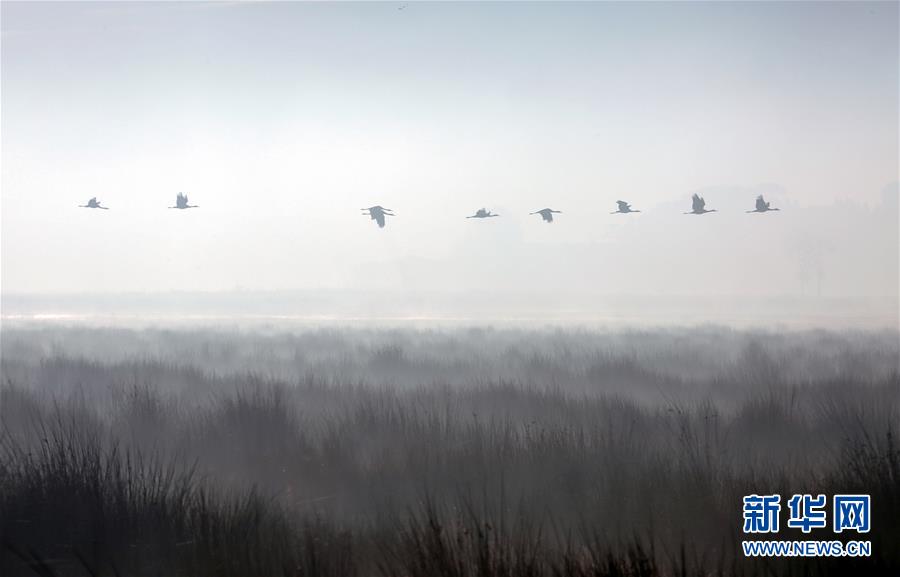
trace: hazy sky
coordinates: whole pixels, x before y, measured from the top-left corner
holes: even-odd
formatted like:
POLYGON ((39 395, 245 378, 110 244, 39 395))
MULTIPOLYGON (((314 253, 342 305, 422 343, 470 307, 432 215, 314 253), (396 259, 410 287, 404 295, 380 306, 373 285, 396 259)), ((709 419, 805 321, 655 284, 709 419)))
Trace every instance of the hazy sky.
POLYGON ((2 290, 10 292, 355 288, 482 290, 541 289, 653 294, 795 294, 810 290, 810 279, 821 276, 830 295, 897 295, 898 68, 898 3, 411 3, 401 11, 401 3, 2 3, 2 290), (381 231, 358 210, 378 203, 398 213, 381 231), (717 214, 684 217, 694 191, 701 191, 717 214), (759 191, 784 210, 775 214, 746 215, 759 191), (608 215, 619 197, 644 210, 639 216, 608 215), (170 211, 176 192, 186 191, 199 210, 170 211), (528 213, 547 206, 564 211, 551 226, 528 213), (483 205, 504 216, 488 222, 463 219, 483 205), (76 208, 92 196, 98 196, 110 211, 76 208))

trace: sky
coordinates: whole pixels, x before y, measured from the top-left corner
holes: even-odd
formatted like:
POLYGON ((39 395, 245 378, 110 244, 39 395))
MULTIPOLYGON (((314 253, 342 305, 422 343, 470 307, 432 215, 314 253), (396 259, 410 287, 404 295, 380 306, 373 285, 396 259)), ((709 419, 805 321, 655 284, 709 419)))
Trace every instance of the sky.
POLYGON ((32 3, 2 2, 2 15, 2 293, 331 290, 544 292, 596 294, 877 297, 898 298, 898 108, 900 101, 900 35, 897 2, 439 3, 32 3), (359 209, 379 204, 398 214, 379 230, 359 209), (702 193, 715 214, 685 217, 693 192, 702 193), (757 194, 764 194, 780 212, 747 215, 757 194), (181 190, 200 208, 184 211, 168 210, 181 190), (529 214, 546 206, 563 211, 551 225, 529 214), (629 201, 641 214, 610 215, 618 198, 629 201), (481 221, 463 218, 484 206, 502 217, 481 221), (109 211, 77 208, 96 195, 109 211))

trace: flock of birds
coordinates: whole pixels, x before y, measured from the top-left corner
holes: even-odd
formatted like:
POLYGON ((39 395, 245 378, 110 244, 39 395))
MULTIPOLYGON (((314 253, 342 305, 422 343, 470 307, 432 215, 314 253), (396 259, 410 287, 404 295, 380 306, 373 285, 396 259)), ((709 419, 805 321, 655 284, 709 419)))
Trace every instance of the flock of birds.
MULTIPOLYGON (((376 205, 362 210, 363 214, 368 216, 377 223, 381 229, 386 225, 386 216, 397 216, 391 209, 376 205)), ((682 214, 695 214, 699 215, 716 212, 716 209, 706 209, 705 200, 699 195, 695 193, 692 197, 692 209, 682 214)), ((762 213, 780 210, 770 206, 770 202, 765 201, 764 196, 760 195, 756 198, 754 210, 745 211, 749 213, 762 213)), ((545 208, 528 214, 533 215, 540 215, 544 222, 551 223, 555 220, 553 215, 563 212, 549 208, 545 208)), ((173 209, 183 209, 196 208, 199 206, 189 204, 187 195, 183 193, 178 193, 175 206, 167 207, 173 209)), ((630 204, 624 201, 616 200, 617 210, 609 214, 625 214, 642 212, 632 208, 630 204)), ((500 215, 481 207, 472 215, 465 218, 470 219, 481 219, 499 217, 500 215)), ((92 197, 86 205, 78 205, 85 208, 108 210, 108 207, 103 207, 96 197, 92 197)))

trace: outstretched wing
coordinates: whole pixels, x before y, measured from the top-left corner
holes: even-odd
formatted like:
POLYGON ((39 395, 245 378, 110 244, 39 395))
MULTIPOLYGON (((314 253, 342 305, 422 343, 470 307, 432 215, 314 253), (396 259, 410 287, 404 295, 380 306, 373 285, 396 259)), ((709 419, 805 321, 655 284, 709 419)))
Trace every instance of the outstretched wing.
POLYGON ((385 226, 385 215, 381 210, 371 212, 372 219, 375 219, 381 229, 385 226))
POLYGON ((626 212, 630 209, 630 205, 624 201, 619 200, 617 201, 616 201, 618 208, 618 210, 622 212, 626 212))
POLYGON ((692 210, 696 212, 703 211, 705 206, 705 200, 696 193, 692 197, 692 210))
POLYGON ((760 211, 764 211, 768 209, 768 203, 765 202, 763 196, 759 195, 756 200, 755 204, 756 210, 760 211))

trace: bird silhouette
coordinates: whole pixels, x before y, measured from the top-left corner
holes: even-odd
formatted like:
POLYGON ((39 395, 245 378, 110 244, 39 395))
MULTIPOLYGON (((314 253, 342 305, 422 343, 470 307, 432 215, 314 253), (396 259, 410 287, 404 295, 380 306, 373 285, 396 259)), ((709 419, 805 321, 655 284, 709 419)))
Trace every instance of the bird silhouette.
POLYGON ((484 218, 497 217, 500 215, 492 213, 484 208, 479 208, 474 215, 468 216, 465 218, 480 218, 478 219, 484 218))
POLYGON ((554 210, 549 208, 545 208, 538 211, 529 214, 534 215, 539 214, 542 218, 544 222, 548 223, 552 223, 554 219, 553 216, 554 213, 561 213, 561 211, 554 210))
POLYGON ((96 197, 92 197, 87 203, 86 205, 79 205, 79 207, 108 210, 108 208, 101 206, 100 202, 98 201, 96 197))
POLYGON ((385 216, 397 216, 389 209, 378 205, 372 207, 361 209, 363 213, 369 215, 372 220, 375 220, 380 228, 384 227, 386 223, 385 216))
POLYGON ((616 201, 618 207, 617 211, 609 213, 612 214, 617 214, 621 213, 623 214, 641 212, 640 210, 635 210, 631 208, 631 205, 626 202, 621 200, 616 201))
POLYGON ((779 211, 779 208, 774 208, 770 207, 770 202, 765 202, 763 195, 759 195, 756 199, 755 206, 755 210, 745 212, 750 213, 762 213, 770 211, 779 211))
POLYGON ((683 214, 703 214, 717 211, 715 209, 709 210, 705 210, 705 200, 696 193, 692 197, 692 209, 690 212, 686 212, 683 214))
POLYGON ((176 205, 167 207, 173 209, 184 209, 195 208, 199 205, 188 205, 188 197, 186 194, 179 192, 176 199, 176 205))

